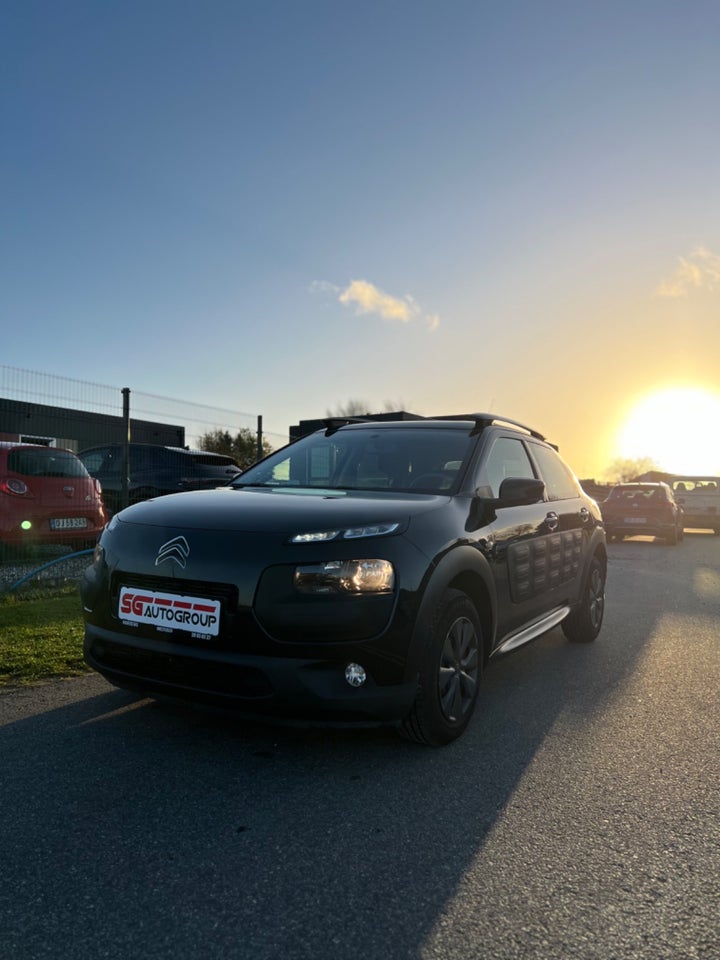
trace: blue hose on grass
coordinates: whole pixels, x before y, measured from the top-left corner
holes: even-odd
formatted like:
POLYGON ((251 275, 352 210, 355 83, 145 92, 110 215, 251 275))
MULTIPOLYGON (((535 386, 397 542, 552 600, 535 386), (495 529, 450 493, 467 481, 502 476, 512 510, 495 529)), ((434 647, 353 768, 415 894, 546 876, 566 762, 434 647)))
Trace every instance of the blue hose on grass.
POLYGON ((48 568, 60 563, 85 555, 92 554, 95 548, 90 548, 60 557, 46 563, 19 579, 8 588, 6 592, 11 592, 15 590, 23 584, 48 568))

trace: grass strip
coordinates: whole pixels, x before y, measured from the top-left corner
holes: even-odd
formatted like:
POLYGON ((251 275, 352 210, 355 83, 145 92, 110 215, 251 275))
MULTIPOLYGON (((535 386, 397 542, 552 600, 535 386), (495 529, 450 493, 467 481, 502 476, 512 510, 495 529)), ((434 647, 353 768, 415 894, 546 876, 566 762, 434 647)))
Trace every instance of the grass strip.
POLYGON ((75 676, 89 671, 82 658, 83 626, 81 603, 76 591, 49 598, 32 599, 8 598, 0 601, 0 686, 27 684, 50 678, 75 676))

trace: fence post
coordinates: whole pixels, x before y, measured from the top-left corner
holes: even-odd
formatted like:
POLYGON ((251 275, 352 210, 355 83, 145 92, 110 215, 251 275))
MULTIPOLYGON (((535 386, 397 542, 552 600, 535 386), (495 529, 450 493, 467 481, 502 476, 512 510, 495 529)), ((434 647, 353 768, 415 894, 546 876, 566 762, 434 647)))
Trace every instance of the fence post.
POLYGON ((122 389, 123 403, 123 436, 122 471, 121 509, 127 507, 129 503, 129 448, 131 431, 130 424, 130 388, 126 387, 122 389))
POLYGON ((259 461, 263 455, 263 420, 262 415, 257 415, 257 460, 259 461))

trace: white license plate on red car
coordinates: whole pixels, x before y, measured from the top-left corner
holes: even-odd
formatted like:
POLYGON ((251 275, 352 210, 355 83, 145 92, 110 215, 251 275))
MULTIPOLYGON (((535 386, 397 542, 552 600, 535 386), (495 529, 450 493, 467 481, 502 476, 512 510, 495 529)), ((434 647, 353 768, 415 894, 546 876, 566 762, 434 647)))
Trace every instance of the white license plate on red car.
POLYGON ((628 517, 630 518, 625 518, 623 522, 626 524, 632 524, 639 525, 646 524, 648 518, 642 517, 628 517))
POLYGON ((50 519, 50 528, 53 530, 76 529, 85 529, 88 525, 88 520, 84 517, 77 518, 58 518, 50 519))
POLYGON ((219 635, 220 613, 220 601, 197 597, 172 594, 126 587, 121 587, 119 599, 118 615, 124 622, 153 625, 163 631, 176 629, 196 634, 215 636, 219 635))

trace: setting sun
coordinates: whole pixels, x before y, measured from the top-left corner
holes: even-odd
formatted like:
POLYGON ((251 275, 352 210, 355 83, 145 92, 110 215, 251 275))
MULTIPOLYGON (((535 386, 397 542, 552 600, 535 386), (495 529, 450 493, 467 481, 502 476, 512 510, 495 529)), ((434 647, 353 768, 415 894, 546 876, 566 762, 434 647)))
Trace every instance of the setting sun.
POLYGON ((632 411, 619 433, 618 448, 621 457, 630 459, 651 458, 660 470, 673 473, 720 475, 720 447, 717 430, 720 419, 720 394, 707 389, 691 388, 674 388, 656 392, 642 400, 632 411))

